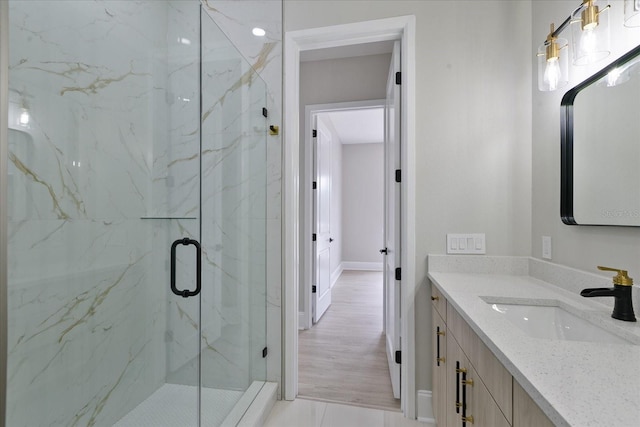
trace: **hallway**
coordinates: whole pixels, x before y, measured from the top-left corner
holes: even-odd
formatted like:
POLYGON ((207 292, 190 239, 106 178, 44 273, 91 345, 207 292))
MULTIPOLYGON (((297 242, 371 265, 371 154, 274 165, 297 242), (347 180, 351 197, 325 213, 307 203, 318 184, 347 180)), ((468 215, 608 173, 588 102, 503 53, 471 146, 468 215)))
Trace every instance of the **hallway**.
POLYGON ((396 411, 400 411, 400 400, 393 397, 385 348, 385 337, 383 333, 383 272, 359 271, 344 271, 332 289, 332 304, 322 318, 313 328, 299 332, 299 380, 298 397, 363 406, 396 411))

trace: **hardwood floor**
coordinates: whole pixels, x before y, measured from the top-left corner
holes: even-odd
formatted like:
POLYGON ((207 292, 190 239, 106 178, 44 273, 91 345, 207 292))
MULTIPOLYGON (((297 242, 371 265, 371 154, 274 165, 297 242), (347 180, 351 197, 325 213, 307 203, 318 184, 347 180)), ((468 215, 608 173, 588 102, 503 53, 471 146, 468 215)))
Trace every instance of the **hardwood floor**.
POLYGON ((385 348, 385 336, 383 332, 383 278, 380 272, 344 271, 332 289, 332 304, 317 324, 311 329, 299 332, 299 377, 298 396, 332 402, 339 402, 362 406, 400 411, 400 400, 393 397, 385 348))

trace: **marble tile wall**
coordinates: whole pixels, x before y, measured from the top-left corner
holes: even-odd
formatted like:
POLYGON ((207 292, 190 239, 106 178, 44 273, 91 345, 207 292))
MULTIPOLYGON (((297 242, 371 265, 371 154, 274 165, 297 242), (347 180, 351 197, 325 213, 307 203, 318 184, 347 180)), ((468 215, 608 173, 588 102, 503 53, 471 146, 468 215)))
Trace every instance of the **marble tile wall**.
MULTIPOLYGON (((12 126, 10 140, 9 341, 8 425, 111 425, 165 382, 169 361, 182 357, 191 337, 191 357, 197 355, 198 335, 188 318, 197 318, 197 308, 171 301, 168 290, 168 249, 173 236, 198 235, 197 214, 199 183, 194 183, 191 160, 199 151, 198 101, 190 105, 173 98, 172 91, 186 99, 197 92, 198 50, 184 53, 185 44, 167 35, 177 27, 197 36, 199 2, 10 1, 11 43, 10 82, 13 104, 30 112, 29 126, 12 126), (181 327, 191 331, 191 336, 166 327, 173 312, 180 312, 181 327), (192 216, 190 220, 141 220, 161 216, 192 216), (195 86, 182 74, 191 74, 195 86)), ((188 253, 178 263, 188 264, 188 253)))

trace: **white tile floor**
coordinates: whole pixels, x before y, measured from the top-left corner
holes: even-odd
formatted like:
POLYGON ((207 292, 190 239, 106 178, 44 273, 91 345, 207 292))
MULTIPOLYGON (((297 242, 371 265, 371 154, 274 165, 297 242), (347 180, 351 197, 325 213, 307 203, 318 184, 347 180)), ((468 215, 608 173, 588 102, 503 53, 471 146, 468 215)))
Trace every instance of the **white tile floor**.
POLYGON ((393 427, 435 427, 436 424, 424 423, 404 418, 400 412, 396 412, 330 403, 301 399, 297 399, 293 401, 277 401, 265 423, 264 427, 393 427))

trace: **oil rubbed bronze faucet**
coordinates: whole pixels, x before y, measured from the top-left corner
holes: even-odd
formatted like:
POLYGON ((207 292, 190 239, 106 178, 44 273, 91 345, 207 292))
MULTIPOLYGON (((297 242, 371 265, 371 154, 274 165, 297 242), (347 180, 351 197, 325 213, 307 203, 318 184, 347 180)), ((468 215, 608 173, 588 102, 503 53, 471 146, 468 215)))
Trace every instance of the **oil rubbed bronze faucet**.
POLYGON ((584 297, 602 297, 611 296, 615 298, 612 317, 619 320, 635 322, 636 320, 634 313, 632 301, 632 291, 633 279, 627 276, 627 270, 621 270, 608 267, 597 266, 599 270, 617 272, 617 275, 613 277, 614 288, 591 288, 582 290, 580 295, 584 297))

